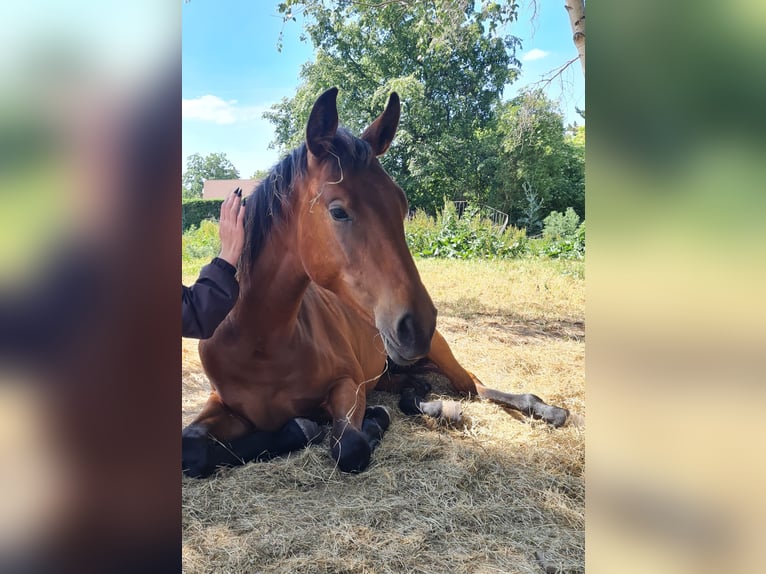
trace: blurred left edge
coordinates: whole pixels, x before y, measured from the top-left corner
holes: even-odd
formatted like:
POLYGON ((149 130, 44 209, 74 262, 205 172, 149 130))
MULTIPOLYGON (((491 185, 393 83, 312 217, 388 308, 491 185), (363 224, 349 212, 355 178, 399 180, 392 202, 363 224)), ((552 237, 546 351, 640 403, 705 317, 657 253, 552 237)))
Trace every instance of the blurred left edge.
POLYGON ((180 572, 180 308, 181 68, 180 55, 181 3, 133 2, 111 5, 90 0, 59 3, 32 1, 0 4, 0 21, 7 23, 0 44, 0 244, 0 520, 0 572, 180 572))

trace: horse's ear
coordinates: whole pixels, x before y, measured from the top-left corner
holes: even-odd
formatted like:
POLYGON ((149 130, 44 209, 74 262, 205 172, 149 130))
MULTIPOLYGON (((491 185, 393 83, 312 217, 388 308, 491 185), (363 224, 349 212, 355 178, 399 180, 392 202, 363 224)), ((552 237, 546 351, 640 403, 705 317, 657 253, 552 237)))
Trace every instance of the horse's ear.
POLYGON ((338 127, 337 97, 338 89, 333 87, 319 96, 312 109, 308 122, 306 130, 306 141, 308 148, 313 155, 319 158, 324 157, 329 150, 338 127))
POLYGON ((386 152, 394 138, 398 125, 400 117, 400 101, 397 92, 392 92, 383 113, 365 130, 361 137, 370 144, 375 155, 379 156, 386 152))

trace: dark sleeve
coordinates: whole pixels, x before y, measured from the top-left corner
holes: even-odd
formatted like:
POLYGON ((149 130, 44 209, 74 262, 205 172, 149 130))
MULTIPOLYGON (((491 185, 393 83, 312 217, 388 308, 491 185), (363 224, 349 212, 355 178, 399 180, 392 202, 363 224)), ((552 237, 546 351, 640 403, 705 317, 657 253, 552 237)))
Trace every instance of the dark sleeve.
POLYGON ((235 277, 236 269, 227 262, 219 258, 215 258, 211 263, 202 268, 198 280, 190 287, 182 286, 182 336, 201 339, 205 339, 210 337, 235 304, 239 294, 239 286, 235 277))

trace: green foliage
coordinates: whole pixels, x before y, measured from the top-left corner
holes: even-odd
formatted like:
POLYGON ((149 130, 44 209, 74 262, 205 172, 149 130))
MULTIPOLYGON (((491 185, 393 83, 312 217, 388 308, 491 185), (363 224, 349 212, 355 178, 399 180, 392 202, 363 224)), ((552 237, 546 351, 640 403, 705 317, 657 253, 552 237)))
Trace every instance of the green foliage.
POLYGON ((286 24, 302 14, 305 34, 317 50, 315 60, 302 66, 302 83, 292 98, 285 98, 264 115, 275 127, 273 146, 285 151, 301 144, 310 109, 318 95, 331 86, 341 87, 338 104, 341 122, 358 135, 381 112, 391 90, 399 93, 403 106, 399 132, 390 150, 380 159, 383 166, 406 191, 411 206, 434 215, 440 209, 442 196, 490 206, 510 214, 512 223, 528 227, 528 234, 539 233, 541 218, 550 211, 571 208, 584 217, 584 128, 573 126, 568 135, 558 106, 540 91, 528 90, 510 102, 502 103, 502 90, 517 78, 520 65, 515 55, 520 41, 506 32, 517 17, 517 2, 453 0, 398 0, 394 2, 359 2, 352 0, 284 0, 277 6, 286 24), (522 183, 528 182, 536 191, 540 205, 535 209, 524 194, 522 183))
POLYGON ((200 222, 198 227, 194 226, 185 231, 182 236, 182 261, 185 263, 193 263, 197 260, 201 259, 208 261, 217 256, 220 251, 220 245, 219 230, 217 222, 208 219, 200 222))
POLYGON ((429 215, 424 211, 418 209, 412 217, 405 222, 405 237, 410 250, 413 254, 421 256, 426 252, 430 250, 433 243, 439 232, 440 227, 435 218, 429 215))
POLYGON ((405 235, 411 251, 415 256, 460 259, 483 258, 504 258, 517 257, 526 253, 526 235, 524 230, 510 228, 502 232, 487 219, 481 217, 477 208, 468 207, 460 218, 457 213, 453 202, 445 201, 443 209, 435 219, 422 212, 418 212, 414 217, 405 223, 405 235))
POLYGON ((301 72, 302 83, 293 97, 284 99, 265 114, 275 127, 275 146, 285 151, 301 143, 310 108, 318 95, 331 86, 340 86, 338 103, 341 122, 358 135, 381 112, 391 91, 398 91, 403 103, 399 132, 390 150, 380 159, 384 167, 407 192, 411 206, 435 214, 445 193, 453 200, 466 199, 481 201, 493 186, 497 165, 498 140, 494 126, 495 114, 504 87, 518 76, 519 64, 514 55, 519 39, 505 34, 506 24, 516 18, 515 3, 462 2, 460 10, 443 11, 449 2, 434 0, 369 4, 347 0, 288 0, 278 6, 287 22, 300 10, 304 17, 306 34, 316 48, 315 61, 305 64, 301 72))
MULTIPOLYGON (((388 4, 397 4, 399 8, 410 11, 417 7, 422 8, 430 20, 431 35, 429 42, 437 45, 451 42, 458 35, 466 20, 479 19, 486 28, 486 32, 492 37, 498 36, 504 27, 517 20, 517 2, 507 2, 483 1, 479 7, 473 0, 399 0, 393 2, 376 2, 364 3, 353 0, 332 0, 332 2, 324 2, 322 6, 335 7, 338 12, 344 12, 348 15, 355 13, 351 8, 378 10, 388 4)), ((296 20, 294 14, 308 12, 318 4, 317 0, 286 0, 278 4, 278 9, 285 23, 296 20)), ((280 33, 279 50, 282 47, 280 33)))
POLYGON ((223 199, 191 199, 182 201, 182 229, 185 231, 193 226, 199 226, 202 221, 208 219, 217 220, 220 215, 221 204, 223 203, 223 199))
POLYGON ((585 251, 585 222, 580 223, 580 217, 572 208, 568 208, 565 213, 553 212, 544 220, 543 239, 541 252, 549 257, 569 259, 580 259, 584 257, 585 251))
POLYGON ((201 198, 205 179, 235 179, 239 178, 239 172, 224 153, 212 153, 203 157, 200 153, 195 153, 188 157, 187 164, 187 168, 182 177, 183 184, 182 191, 182 196, 184 199, 201 198))
POLYGON ((565 213, 555 212, 550 213, 544 220, 544 225, 543 236, 549 239, 558 240, 564 238, 570 238, 574 236, 580 223, 580 218, 572 208, 568 208, 565 213))
POLYGON ((540 215, 543 205, 543 201, 529 183, 525 181, 522 185, 524 192, 524 198, 525 202, 521 214, 519 221, 527 230, 527 234, 531 236, 539 233, 542 227, 541 215, 540 215))
POLYGON ((530 215, 524 212, 530 204, 523 187, 526 182, 533 187, 548 212, 556 210, 563 211, 568 207, 573 207, 577 213, 584 217, 585 182, 584 177, 584 127, 575 131, 574 135, 567 135, 558 105, 538 90, 525 92, 501 107, 497 126, 501 150, 497 150, 501 157, 492 192, 487 201, 497 208, 510 214, 511 221, 526 225, 525 219, 530 215))

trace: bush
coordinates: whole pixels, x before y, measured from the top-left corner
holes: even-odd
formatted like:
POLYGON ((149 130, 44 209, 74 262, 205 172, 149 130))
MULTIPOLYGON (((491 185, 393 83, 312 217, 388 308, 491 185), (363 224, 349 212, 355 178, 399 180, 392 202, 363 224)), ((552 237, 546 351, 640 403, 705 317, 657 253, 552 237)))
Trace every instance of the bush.
POLYGON ((199 227, 192 227, 185 231, 182 236, 182 260, 187 263, 199 259, 210 260, 218 255, 220 248, 219 228, 217 223, 208 219, 206 219, 200 222, 199 227))
POLYGON ((542 242, 537 246, 539 254, 543 254, 553 258, 582 259, 585 254, 585 222, 580 223, 580 218, 570 206, 564 214, 555 211, 550 213, 544 220, 544 225, 542 242))
POLYGON ((460 259, 479 258, 501 258, 516 257, 525 254, 527 239, 524 230, 510 228, 502 232, 488 220, 480 216, 477 208, 468 207, 462 217, 458 217, 454 204, 446 200, 444 210, 434 219, 423 213, 418 213, 405 224, 405 233, 411 252, 416 256, 460 259))
POLYGON ((439 233, 439 227, 436 220, 422 211, 417 211, 413 217, 405 222, 405 237, 410 250, 414 254, 419 255, 428 250, 439 233))
POLYGON ((191 199, 182 201, 182 228, 184 232, 192 226, 199 226, 202 221, 208 219, 215 220, 219 219, 221 206, 223 199, 191 199))
POLYGON ((564 214, 556 211, 551 212, 543 221, 543 237, 552 240, 571 239, 576 235, 578 227, 580 223, 580 218, 573 208, 569 207, 564 214))

